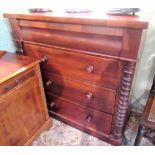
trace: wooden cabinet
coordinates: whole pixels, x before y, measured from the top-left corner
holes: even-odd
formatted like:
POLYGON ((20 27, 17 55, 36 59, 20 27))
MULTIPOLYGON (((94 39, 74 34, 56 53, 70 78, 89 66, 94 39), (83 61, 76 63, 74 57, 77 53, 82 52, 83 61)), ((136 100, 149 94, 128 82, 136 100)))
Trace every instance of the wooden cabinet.
POLYGON ((131 87, 136 65, 138 58, 138 52, 141 40, 143 29, 146 29, 148 23, 144 21, 138 16, 106 16, 98 18, 90 14, 85 16, 80 15, 70 16, 66 14, 58 15, 54 13, 48 14, 34 14, 29 13, 25 14, 4 14, 5 17, 9 18, 12 28, 13 35, 17 46, 17 53, 42 59, 41 68, 49 111, 50 115, 70 125, 115 145, 120 145, 122 142, 123 133, 129 104, 129 100, 131 87))
POLYGON ((17 56, 16 54, 6 53, 3 52, 3 55, 0 56, 0 69, 1 67, 0 74, 0 111, 1 115, 0 120, 0 145, 30 145, 31 143, 41 131, 51 126, 51 120, 48 115, 47 109, 42 82, 40 74, 39 61, 31 58, 31 59, 25 56, 17 56))

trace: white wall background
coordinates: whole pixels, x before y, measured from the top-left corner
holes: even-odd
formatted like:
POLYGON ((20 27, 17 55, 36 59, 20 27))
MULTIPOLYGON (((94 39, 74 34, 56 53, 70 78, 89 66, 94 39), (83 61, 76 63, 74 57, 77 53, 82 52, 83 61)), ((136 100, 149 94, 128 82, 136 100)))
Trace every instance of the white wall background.
POLYGON ((7 50, 11 52, 15 52, 15 48, 14 44, 12 40, 11 31, 8 21, 4 19, 2 13, 5 12, 11 12, 13 11, 18 12, 27 10, 29 8, 39 7, 43 8, 50 8, 54 10, 62 10, 65 8, 72 8, 70 7, 77 8, 92 8, 95 10, 101 10, 110 8, 129 7, 137 7, 142 9, 140 10, 142 10, 140 14, 148 21, 149 21, 149 26, 144 46, 138 73, 137 74, 137 80, 136 78, 132 99, 132 103, 133 107, 138 108, 136 109, 142 110, 143 106, 147 103, 146 102, 153 77, 153 76, 155 72, 155 9, 154 5, 153 0, 144 1, 136 0, 102 0, 29 0, 25 1, 19 0, 0 0, 0 49, 2 49, 7 50))

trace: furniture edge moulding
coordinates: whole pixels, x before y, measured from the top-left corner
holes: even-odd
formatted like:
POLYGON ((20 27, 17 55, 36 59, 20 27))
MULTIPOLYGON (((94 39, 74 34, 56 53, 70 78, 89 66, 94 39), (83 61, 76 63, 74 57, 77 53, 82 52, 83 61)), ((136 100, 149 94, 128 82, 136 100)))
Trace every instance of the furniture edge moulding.
MULTIPOLYGON (((41 95, 43 96, 44 104, 44 108, 46 120, 49 119, 48 111, 46 101, 46 97, 45 97, 43 85, 41 72, 39 63, 38 65, 36 67, 37 75, 39 83, 39 86, 41 90, 41 95)), ((39 61, 40 64, 41 61, 39 61)))
POLYGON ((137 58, 139 54, 139 50, 141 41, 142 35, 143 30, 141 29, 125 29, 124 32, 122 43, 122 45, 120 53, 120 57, 128 59, 128 61, 137 61, 137 58))
POLYGON ((85 25, 86 24, 99 25, 103 26, 104 25, 110 27, 130 28, 137 29, 144 29, 148 27, 148 22, 145 20, 140 16, 122 16, 106 15, 100 16, 100 18, 95 18, 92 13, 92 15, 88 16, 88 18, 80 16, 77 18, 69 15, 67 16, 63 14, 57 16, 53 14, 40 14, 30 13, 26 12, 28 13, 5 13, 2 15, 6 18, 19 19, 29 20, 40 21, 42 20, 51 22, 51 21, 55 22, 64 23, 75 23, 80 24, 81 22, 85 25))

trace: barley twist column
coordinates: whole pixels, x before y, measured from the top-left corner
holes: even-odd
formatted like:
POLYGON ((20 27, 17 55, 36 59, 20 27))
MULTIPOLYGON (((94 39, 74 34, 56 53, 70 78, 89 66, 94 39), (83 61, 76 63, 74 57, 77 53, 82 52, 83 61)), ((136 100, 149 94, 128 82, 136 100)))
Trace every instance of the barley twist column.
POLYGON ((124 125, 126 118, 128 108, 130 92, 131 88, 132 82, 135 66, 135 62, 128 62, 124 67, 123 75, 121 83, 119 95, 117 107, 116 112, 114 123, 114 126, 113 135, 115 139, 119 139, 122 138, 123 128, 124 130, 124 125))

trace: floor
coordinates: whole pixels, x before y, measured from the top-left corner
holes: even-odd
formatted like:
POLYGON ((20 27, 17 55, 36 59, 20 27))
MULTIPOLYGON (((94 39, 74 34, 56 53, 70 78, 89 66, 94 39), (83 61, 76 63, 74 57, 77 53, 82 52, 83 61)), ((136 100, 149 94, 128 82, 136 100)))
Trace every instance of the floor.
MULTIPOLYGON (((53 120, 53 125, 49 130, 45 131, 42 132, 38 138, 34 141, 32 145, 35 146, 109 146, 111 145, 101 140, 82 132, 61 122, 54 119, 53 120)), ((137 131, 139 119, 139 117, 135 115, 131 115, 131 116, 128 122, 127 123, 125 133, 125 137, 122 145, 125 145, 132 146, 134 142, 137 131)), ((150 146, 152 145, 147 139, 143 138, 140 145, 145 146, 150 146)))

